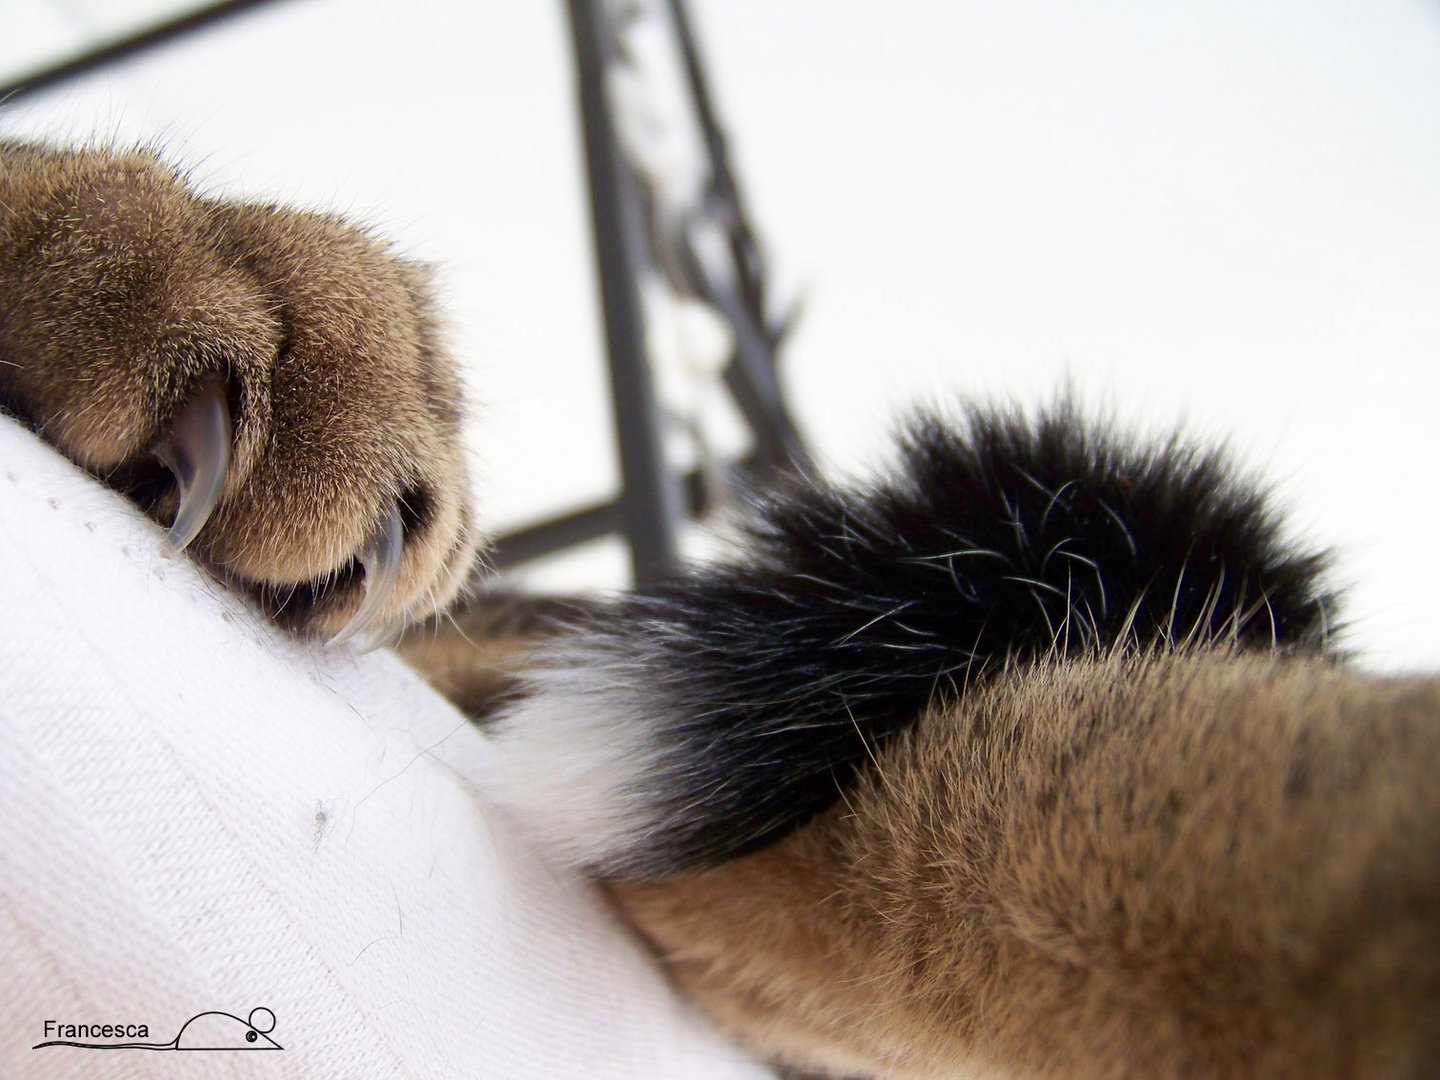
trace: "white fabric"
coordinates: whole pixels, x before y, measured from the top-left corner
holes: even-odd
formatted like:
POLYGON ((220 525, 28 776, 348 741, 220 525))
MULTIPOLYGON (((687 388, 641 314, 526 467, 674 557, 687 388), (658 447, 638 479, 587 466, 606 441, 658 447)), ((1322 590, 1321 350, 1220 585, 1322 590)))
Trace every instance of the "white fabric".
POLYGON ((160 530, 12 422, 0 423, 0 1076, 627 1077, 704 1078, 766 1075, 674 997, 639 945, 584 882, 541 864, 509 821, 483 806, 436 754, 484 755, 484 740, 388 654, 325 653, 290 640, 188 561, 160 554, 160 530), (152 1042, 168 1043, 191 1016, 214 1009, 244 1018, 261 1005, 273 1011, 280 1052, 30 1049, 45 1038, 44 1022, 145 1024, 152 1042))

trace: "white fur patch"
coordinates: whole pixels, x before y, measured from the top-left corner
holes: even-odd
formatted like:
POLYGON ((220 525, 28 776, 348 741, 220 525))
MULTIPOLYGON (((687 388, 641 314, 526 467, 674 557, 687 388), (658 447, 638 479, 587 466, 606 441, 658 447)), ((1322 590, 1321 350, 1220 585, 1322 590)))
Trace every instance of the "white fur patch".
POLYGON ((544 666, 527 673, 524 680, 525 696, 485 727, 491 750, 481 775, 470 775, 484 800, 506 808, 553 860, 594 870, 618 870, 633 860, 660 825, 663 801, 663 751, 654 734, 662 711, 650 672, 632 659, 627 663, 608 650, 583 642, 558 647, 544 666))

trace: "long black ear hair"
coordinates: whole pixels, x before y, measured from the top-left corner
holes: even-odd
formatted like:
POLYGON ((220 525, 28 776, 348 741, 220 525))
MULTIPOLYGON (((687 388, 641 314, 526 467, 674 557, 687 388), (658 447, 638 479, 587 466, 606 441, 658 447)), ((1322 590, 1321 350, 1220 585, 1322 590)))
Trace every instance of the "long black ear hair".
POLYGON ((1334 598, 1319 581, 1325 557, 1291 547, 1259 490, 1236 475, 1226 456, 1179 439, 1147 444, 1121 441, 1063 402, 1031 418, 1012 410, 971 408, 958 423, 923 414, 904 427, 895 472, 860 488, 807 483, 760 499, 732 556, 616 602, 556 645, 528 680, 527 695, 494 725, 497 773, 481 780, 482 791, 516 807, 531 829, 569 858, 611 874, 654 875, 727 858, 773 841, 832 803, 878 744, 911 722, 934 696, 974 685, 1008 663, 1124 646, 1168 648, 1224 640, 1238 647, 1323 648, 1334 598))

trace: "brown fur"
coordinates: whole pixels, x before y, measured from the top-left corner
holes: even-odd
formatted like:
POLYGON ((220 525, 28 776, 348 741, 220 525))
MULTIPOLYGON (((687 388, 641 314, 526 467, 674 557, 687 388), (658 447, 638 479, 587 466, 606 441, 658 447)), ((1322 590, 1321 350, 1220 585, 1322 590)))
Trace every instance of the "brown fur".
POLYGON ((1415 1077, 1440 1075, 1440 692, 1440 680, 1372 679, 1319 662, 1204 654, 1033 667, 929 712, 878 759, 839 805, 779 844, 711 870, 657 883, 614 883, 612 894, 667 961, 679 985, 752 1047, 792 1063, 871 1075, 1415 1077))
MULTIPOLYGON (((1281 659, 1212 651, 1020 666, 955 701, 937 703, 888 745, 837 806, 771 847, 711 869, 651 883, 610 882, 611 892, 686 991, 758 1052, 804 1067, 893 1076, 1440 1076, 1440 681, 1372 678, 1320 659, 1281 659)), ((430 613, 459 588, 472 554, 456 377, 438 342, 422 271, 334 217, 200 199, 151 153, 71 152, 0 143, 0 397, 81 465, 144 494, 150 452, 201 379, 218 372, 228 378, 237 423, 236 459, 219 507, 193 548, 210 566, 258 594, 328 574, 353 556, 391 500, 414 497, 400 586, 386 614, 411 618, 430 613)), ((544 646, 544 619, 504 617, 485 599, 407 639, 401 651, 474 716, 513 691, 511 675, 544 646)), ((294 621, 324 634, 355 609, 357 587, 344 584, 294 621)), ((167 521, 175 502, 160 485, 150 508, 167 521)))
MULTIPOLYGON (((454 367, 440 346, 423 271, 336 217, 202 199, 151 152, 64 151, 0 142, 0 395, 70 457, 98 474, 130 478, 151 471, 148 454, 206 375, 227 377, 237 425, 234 460, 221 502, 192 551, 232 580, 251 586, 285 586, 314 581, 341 568, 363 545, 393 500, 412 504, 400 581, 385 615, 393 621, 423 617, 454 594, 470 567, 475 547, 460 430, 461 404, 454 367)), ((296 622, 318 634, 338 629, 358 603, 358 588, 342 586, 327 602, 296 612, 296 622)), ((174 514, 174 497, 165 489, 152 508, 163 521, 174 514)))

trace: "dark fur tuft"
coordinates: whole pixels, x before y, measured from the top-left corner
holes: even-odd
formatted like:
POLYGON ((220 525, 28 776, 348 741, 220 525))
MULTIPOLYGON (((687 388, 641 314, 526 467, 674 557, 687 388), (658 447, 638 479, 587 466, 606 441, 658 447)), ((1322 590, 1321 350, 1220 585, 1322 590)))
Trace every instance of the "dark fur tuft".
POLYGON ((1173 648, 1221 640, 1243 647, 1322 648, 1333 598, 1319 583, 1324 557, 1292 550, 1258 490, 1237 479, 1225 455, 1176 440, 1137 449, 1082 421, 1073 406, 1063 403, 1032 419, 1011 411, 973 409, 959 426, 926 414, 907 426, 896 475, 859 490, 814 484, 766 497, 744 532, 740 555, 621 601, 586 635, 635 680, 662 744, 657 825, 624 869, 649 873, 720 860, 769 843, 832 803, 877 744, 910 723, 937 694, 952 695, 1009 663, 1127 646, 1173 648))

